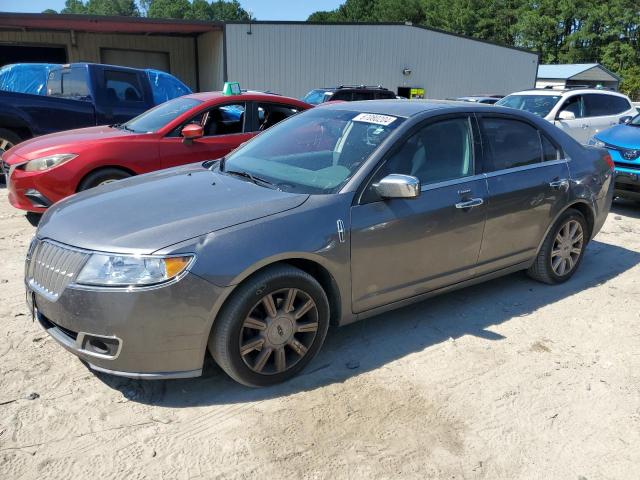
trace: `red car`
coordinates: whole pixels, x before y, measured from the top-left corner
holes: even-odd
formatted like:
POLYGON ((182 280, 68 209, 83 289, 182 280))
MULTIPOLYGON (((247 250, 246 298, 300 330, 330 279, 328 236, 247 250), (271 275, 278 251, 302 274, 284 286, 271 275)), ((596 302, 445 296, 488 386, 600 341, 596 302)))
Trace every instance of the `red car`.
POLYGON ((3 164, 9 192, 9 201, 16 208, 34 212, 43 212, 52 204, 77 192, 116 180, 165 168, 222 157, 263 130, 311 106, 296 99, 275 95, 253 92, 228 95, 218 92, 209 92, 183 96, 162 104, 123 124, 87 128, 57 133, 36 138, 17 145, 3 154, 3 164))

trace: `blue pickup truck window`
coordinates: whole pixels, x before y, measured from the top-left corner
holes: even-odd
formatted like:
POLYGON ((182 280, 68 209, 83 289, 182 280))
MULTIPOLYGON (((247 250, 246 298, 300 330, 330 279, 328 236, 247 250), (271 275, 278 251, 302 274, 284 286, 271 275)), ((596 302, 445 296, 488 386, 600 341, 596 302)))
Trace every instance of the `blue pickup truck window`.
POLYGON ((142 90, 139 83, 138 75, 134 73, 111 70, 105 70, 105 84, 108 103, 129 102, 143 102, 143 97, 142 90))
POLYGON ((148 69, 146 72, 150 83, 154 101, 155 104, 159 104, 172 99, 178 97, 192 93, 191 89, 173 76, 164 72, 158 70, 148 69))

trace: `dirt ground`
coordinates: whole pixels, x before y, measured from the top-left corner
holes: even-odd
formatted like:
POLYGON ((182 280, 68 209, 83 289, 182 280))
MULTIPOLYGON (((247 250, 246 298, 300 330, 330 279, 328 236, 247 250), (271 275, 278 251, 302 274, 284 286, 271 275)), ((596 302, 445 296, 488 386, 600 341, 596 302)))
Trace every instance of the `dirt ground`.
POLYGON ((540 479, 584 480, 640 478, 640 206, 616 204, 603 230, 590 245, 581 268, 570 282, 561 286, 540 285, 520 273, 438 298, 330 332, 322 352, 299 378, 276 388, 253 390, 237 385, 209 362, 201 379, 143 382, 94 374, 29 320, 23 296, 23 258, 34 229, 23 214, 9 207, 4 188, 0 193, 0 461, 0 479, 85 479, 335 478, 540 479))

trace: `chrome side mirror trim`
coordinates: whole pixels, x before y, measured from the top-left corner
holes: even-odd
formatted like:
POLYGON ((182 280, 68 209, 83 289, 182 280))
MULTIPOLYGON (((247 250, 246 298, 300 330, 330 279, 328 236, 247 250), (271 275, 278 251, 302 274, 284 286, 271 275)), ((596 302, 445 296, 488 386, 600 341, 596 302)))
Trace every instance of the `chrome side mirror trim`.
POLYGON ((417 198, 421 192, 421 187, 419 179, 413 176, 400 174, 390 174, 383 178, 377 183, 372 186, 381 197, 390 199, 395 198, 407 198, 405 199, 417 198))

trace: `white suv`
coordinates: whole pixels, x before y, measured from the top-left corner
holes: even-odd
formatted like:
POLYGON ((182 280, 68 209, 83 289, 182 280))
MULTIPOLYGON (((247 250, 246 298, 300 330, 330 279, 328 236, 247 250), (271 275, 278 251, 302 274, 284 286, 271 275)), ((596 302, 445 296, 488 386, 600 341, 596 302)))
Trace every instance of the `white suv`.
POLYGON ((511 94, 498 101, 495 105, 525 110, 544 118, 565 131, 581 143, 586 144, 591 136, 614 125, 627 121, 638 113, 627 96, 620 93, 598 89, 576 89, 563 90, 543 89, 528 90, 511 94))

